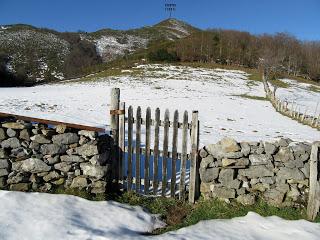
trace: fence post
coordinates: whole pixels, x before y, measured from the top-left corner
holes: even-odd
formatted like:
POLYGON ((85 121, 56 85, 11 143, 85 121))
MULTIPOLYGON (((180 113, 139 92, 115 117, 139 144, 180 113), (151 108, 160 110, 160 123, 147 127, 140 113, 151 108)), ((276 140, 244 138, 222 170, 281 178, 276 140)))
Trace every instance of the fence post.
POLYGON ((118 88, 113 88, 111 89, 110 110, 110 121, 111 133, 113 140, 113 149, 112 154, 113 158, 112 159, 112 163, 113 169, 117 169, 113 174, 114 179, 118 182, 119 176, 119 169, 118 171, 119 163, 118 165, 120 151, 119 150, 119 121, 119 117, 118 113, 120 104, 120 89, 118 88))
POLYGON ((199 174, 198 167, 199 169, 198 156, 199 135, 199 128, 198 111, 193 111, 192 114, 192 119, 191 140, 191 154, 190 175, 189 196, 189 201, 190 203, 194 203, 199 194, 199 185, 200 183, 199 174))
POLYGON ((119 161, 119 179, 122 180, 123 180, 124 167, 125 151, 125 103, 123 102, 121 102, 120 107, 121 114, 119 117, 119 146, 120 150, 119 161))
POLYGON ((308 219, 313 221, 316 217, 318 212, 319 212, 320 202, 320 184, 318 168, 319 159, 319 155, 320 151, 319 150, 320 146, 320 142, 314 142, 312 146, 310 158, 310 180, 309 178, 310 184, 309 196, 308 200, 307 213, 308 219))

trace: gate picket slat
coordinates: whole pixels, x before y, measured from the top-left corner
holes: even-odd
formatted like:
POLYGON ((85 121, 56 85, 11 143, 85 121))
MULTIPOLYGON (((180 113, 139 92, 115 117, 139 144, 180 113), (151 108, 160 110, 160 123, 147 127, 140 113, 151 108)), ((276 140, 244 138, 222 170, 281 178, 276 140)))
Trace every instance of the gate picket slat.
POLYGON ((199 175, 198 170, 198 161, 197 163, 198 155, 199 134, 199 128, 198 113, 197 111, 193 111, 192 116, 192 121, 191 142, 191 151, 190 170, 190 174, 189 195, 189 201, 190 203, 194 203, 196 198, 198 194, 199 175))
POLYGON ((183 121, 182 140, 182 145, 181 164, 180 175, 179 194, 179 199, 184 201, 185 199, 185 184, 186 172, 187 154, 188 133, 188 113, 186 110, 184 113, 183 121))
POLYGON ((133 126, 133 110, 131 105, 128 109, 128 172, 127 176, 128 190, 129 192, 132 188, 132 144, 133 126))
POLYGON ((168 151, 168 147, 169 129, 169 111, 167 108, 165 112, 164 123, 164 136, 163 145, 162 164, 162 196, 165 196, 166 192, 167 178, 167 165, 168 151))
POLYGON ((177 109, 174 113, 173 129, 172 148, 172 165, 171 167, 172 171, 171 178, 171 185, 170 189, 171 193, 171 197, 175 197, 176 176, 176 170, 177 154, 178 136, 178 128, 179 114, 177 109))
POLYGON ((157 194, 158 186, 158 168, 159 150, 159 134, 160 116, 160 110, 158 107, 155 111, 155 129, 154 142, 154 146, 153 169, 153 194, 155 195, 157 194))
POLYGON ((140 169, 141 163, 140 165, 141 157, 141 153, 140 149, 141 141, 141 108, 142 107, 138 106, 136 114, 136 149, 135 153, 136 159, 136 191, 137 193, 140 192, 141 186, 141 180, 140 169))
POLYGON ((145 165, 144 178, 144 193, 147 194, 149 193, 149 188, 150 184, 149 177, 149 171, 150 157, 150 138, 151 120, 151 111, 150 107, 148 107, 146 113, 146 139, 145 144, 146 144, 145 148, 146 148, 145 160, 144 165, 145 165))
MULTIPOLYGON (((123 180, 124 167, 125 153, 125 113, 119 116, 119 146, 120 150, 119 157, 119 166, 118 164, 119 170, 119 179, 122 180, 123 180)), ((125 104, 126 103, 122 102, 120 104, 120 110, 124 112, 125 112, 125 104)))

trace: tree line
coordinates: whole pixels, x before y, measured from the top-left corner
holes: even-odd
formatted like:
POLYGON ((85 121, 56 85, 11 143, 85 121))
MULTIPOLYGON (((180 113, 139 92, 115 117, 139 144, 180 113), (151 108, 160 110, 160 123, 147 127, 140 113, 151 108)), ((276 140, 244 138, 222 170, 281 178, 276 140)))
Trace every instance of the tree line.
POLYGON ((268 34, 258 35, 253 35, 247 32, 228 30, 212 29, 205 31, 199 31, 192 34, 188 37, 179 40, 165 49, 152 50, 148 55, 150 60, 155 60, 155 56, 160 56, 161 60, 166 54, 171 62, 174 55, 178 61, 193 62, 208 62, 253 68, 257 68, 263 65, 270 73, 280 73, 288 75, 298 76, 320 82, 320 41, 300 41, 295 37, 287 33, 279 33, 272 35, 268 34), (162 54, 153 53, 158 51, 162 54))

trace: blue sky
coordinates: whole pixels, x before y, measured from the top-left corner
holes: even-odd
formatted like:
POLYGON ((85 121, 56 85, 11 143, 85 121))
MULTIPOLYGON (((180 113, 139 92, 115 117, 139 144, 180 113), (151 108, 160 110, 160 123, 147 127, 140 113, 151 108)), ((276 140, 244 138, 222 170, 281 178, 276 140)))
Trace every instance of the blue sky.
POLYGON ((164 10, 164 4, 175 2, 177 5, 177 10, 174 14, 175 17, 202 29, 213 28, 233 29, 247 31, 256 34, 265 33, 288 32, 303 40, 320 40, 320 0, 176 0, 174 1, 164 0, 48 0, 0 0, 0 24, 26 23, 40 27, 45 27, 55 29, 61 31, 75 31, 79 30, 90 31, 94 31, 102 28, 125 29, 134 28, 157 23, 168 17, 164 10))

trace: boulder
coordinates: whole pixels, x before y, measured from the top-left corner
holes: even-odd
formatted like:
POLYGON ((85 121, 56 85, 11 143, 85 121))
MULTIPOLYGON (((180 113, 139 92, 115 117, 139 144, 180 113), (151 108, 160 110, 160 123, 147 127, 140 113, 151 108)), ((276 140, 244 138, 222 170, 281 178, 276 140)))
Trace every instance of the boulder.
POLYGON ((206 158, 208 156, 208 152, 203 148, 201 150, 200 148, 199 155, 201 158, 206 158))
POLYGON ((200 168, 203 169, 211 168, 217 166, 215 165, 215 161, 213 157, 214 156, 209 155, 205 158, 202 158, 200 164, 200 168))
POLYGON ((0 149, 0 159, 4 159, 9 157, 8 156, 5 150, 1 148, 0 149))
POLYGON ((81 162, 80 167, 83 173, 83 175, 96 178, 96 179, 100 179, 106 176, 108 168, 108 166, 101 166, 93 165, 89 163, 82 163, 81 162))
POLYGON ((241 152, 242 152, 244 156, 248 156, 250 154, 251 148, 250 150, 250 145, 246 142, 241 142, 240 144, 241 148, 241 152))
POLYGON ((9 137, 16 137, 17 133, 16 131, 10 128, 9 129, 8 128, 6 132, 8 136, 9 137))
POLYGON ((76 148, 75 150, 78 155, 91 157, 92 156, 96 155, 100 152, 98 152, 98 147, 95 145, 86 144, 76 148))
POLYGON ((60 172, 65 172, 65 173, 69 171, 71 168, 72 167, 70 163, 65 162, 61 162, 61 163, 54 164, 54 168, 57 170, 62 171, 60 172))
POLYGON ((52 139, 53 143, 59 145, 63 145, 61 144, 67 145, 75 143, 78 143, 79 139, 79 136, 75 133, 63 133, 65 134, 61 134, 53 136, 52 139))
POLYGON ((13 137, 15 138, 10 138, 2 141, 1 143, 1 147, 4 148, 10 148, 12 149, 17 148, 21 146, 20 142, 17 138, 13 137))
POLYGON ((91 193, 97 194, 101 193, 104 193, 106 190, 106 183, 107 185, 106 181, 97 181, 92 183, 92 188, 91 193))
POLYGON ((30 133, 28 129, 24 129, 20 131, 19 138, 23 140, 29 141, 30 139, 30 133))
POLYGON ((9 173, 7 169, 0 169, 0 177, 7 176, 9 175, 9 173))
POLYGON ((202 181, 202 182, 207 183, 211 182, 218 178, 219 174, 219 168, 211 168, 203 169, 205 168, 200 168, 200 177, 202 181))
POLYGON ((10 185, 10 190, 13 191, 22 191, 26 192, 27 191, 30 189, 31 185, 30 183, 17 183, 19 184, 14 184, 10 185))
POLYGON ((97 135, 98 136, 97 132, 84 130, 82 130, 78 132, 79 135, 87 137, 91 139, 92 140, 96 139, 97 135))
POLYGON ((294 160, 294 156, 292 150, 288 147, 281 147, 276 155, 274 155, 274 159, 275 161, 284 162, 292 161, 294 160))
POLYGON ((282 138, 277 141, 279 142, 277 142, 280 147, 285 147, 289 146, 290 143, 293 142, 291 139, 287 138, 282 138))
POLYGON ((4 140, 5 138, 6 140, 6 135, 4 129, 0 128, 0 142, 4 140))
POLYGON ((263 165, 260 165, 256 166, 251 166, 247 169, 239 169, 239 175, 244 176, 246 176, 250 178, 269 177, 267 176, 271 176, 270 177, 274 176, 274 175, 273 171, 272 171, 263 165))
POLYGON ((64 178, 61 178, 57 180, 52 182, 54 185, 60 185, 64 184, 65 180, 64 178))
POLYGON ((62 134, 66 131, 67 127, 66 125, 57 125, 55 130, 56 130, 57 133, 62 134))
POLYGON ((233 165, 238 161, 234 159, 223 158, 222 161, 222 166, 225 167, 232 165, 233 165))
POLYGON ((250 156, 249 154, 249 159, 251 163, 251 165, 265 165, 269 164, 273 160, 272 157, 272 156, 265 154, 251 154, 250 156))
POLYGON ((17 173, 10 173, 10 174, 7 181, 8 184, 15 184, 23 182, 25 183, 29 182, 30 177, 30 173, 19 172, 17 173))
POLYGON ((30 138, 31 140, 40 144, 47 144, 51 143, 51 140, 47 139, 44 135, 40 134, 36 134, 38 135, 35 135, 30 138))
POLYGON ((209 154, 213 156, 213 157, 217 159, 228 158, 239 158, 243 156, 243 153, 239 152, 241 149, 239 145, 234 139, 228 138, 224 138, 216 144, 213 144, 206 146, 206 148, 209 154))
POLYGON ((36 173, 47 172, 51 170, 51 167, 46 164, 46 163, 39 159, 35 158, 29 158, 29 159, 22 161, 21 160, 20 170, 25 172, 36 173))
POLYGON ((67 148, 65 145, 49 144, 43 144, 45 145, 41 145, 40 150, 41 153, 45 155, 49 155, 62 154, 66 152, 67 148))
POLYGON ((212 190, 212 195, 214 198, 227 199, 231 199, 235 198, 236 192, 234 189, 230 189, 223 187, 217 187, 215 186, 212 190))
POLYGON ((266 202, 274 206, 278 206, 277 207, 281 206, 282 203, 284 199, 285 194, 276 189, 269 189, 263 193, 263 196, 266 202))
POLYGON ((60 176, 56 171, 51 171, 51 172, 43 177, 43 180, 46 182, 48 182, 52 180, 58 179, 60 176))
POLYGON ((76 177, 73 179, 70 187, 73 188, 77 188, 82 189, 87 187, 88 186, 88 182, 86 178, 82 176, 77 176, 79 177, 76 177))
POLYGON ((284 167, 282 169, 281 167, 277 174, 280 178, 288 180, 289 179, 300 180, 304 180, 305 178, 304 174, 298 169, 294 168, 290 168, 284 167))
MULTIPOLYGON (((6 159, 1 159, 0 162, 0 169, 8 169, 9 167, 9 161, 6 159)), ((1 150, 0 153, 1 155, 1 150)))
POLYGON ((29 123, 23 123, 13 122, 10 122, 2 124, 2 127, 7 128, 15 129, 17 130, 21 130, 26 128, 30 128, 31 126, 31 124, 29 123))
POLYGON ((268 155, 273 155, 277 150, 277 146, 274 144, 267 142, 265 142, 264 145, 265 153, 268 155))
POLYGON ((84 162, 85 160, 85 159, 79 156, 74 155, 68 156, 70 155, 62 155, 64 156, 60 156, 60 160, 63 162, 78 162, 76 163, 84 162))
POLYGON ((236 201, 245 206, 247 206, 254 205, 256 201, 256 199, 255 195, 251 194, 244 194, 246 195, 241 195, 236 198, 236 201))

